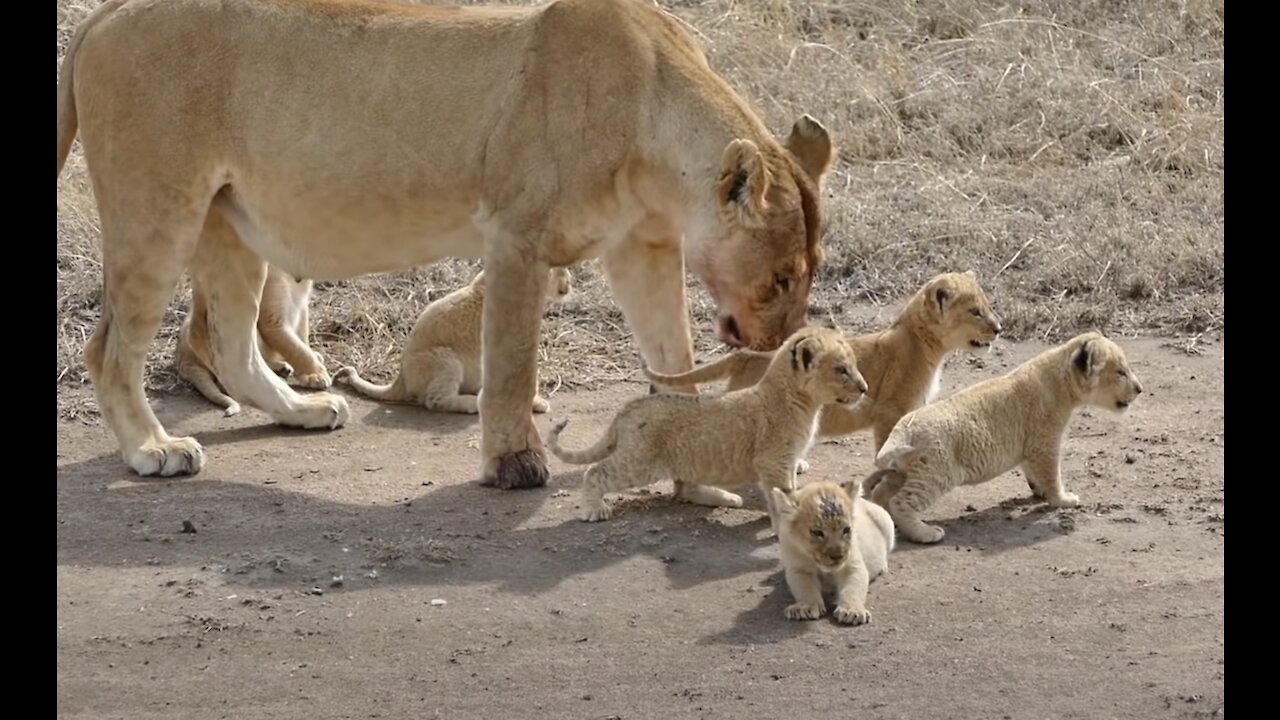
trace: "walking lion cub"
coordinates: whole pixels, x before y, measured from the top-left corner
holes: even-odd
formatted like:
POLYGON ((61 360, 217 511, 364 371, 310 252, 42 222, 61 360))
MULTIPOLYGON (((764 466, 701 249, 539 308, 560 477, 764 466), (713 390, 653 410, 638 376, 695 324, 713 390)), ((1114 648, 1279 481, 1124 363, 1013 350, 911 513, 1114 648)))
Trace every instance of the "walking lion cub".
MULTIPOLYGON (((363 395, 384 402, 423 405, 427 410, 452 413, 477 414, 482 370, 482 320, 485 291, 484 271, 480 271, 469 284, 429 304, 419 316, 402 351, 399 374, 392 383, 377 385, 361 378, 354 367, 342 367, 335 376, 335 380, 349 385, 363 395)), ((572 276, 567 268, 555 268, 550 271, 545 300, 546 305, 562 302, 572 293, 572 276)), ((536 393, 531 407, 535 413, 547 413, 550 404, 536 393)))
POLYGON ((825 613, 824 585, 833 586, 836 592, 835 619, 842 624, 859 625, 872 620, 866 602, 870 582, 888 569, 888 556, 895 547, 895 527, 890 515, 881 507, 862 498, 860 483, 855 482, 840 485, 829 482, 810 483, 790 495, 776 488, 771 491, 780 514, 780 548, 787 583, 795 602, 785 609, 785 618, 793 620, 817 619, 825 613))
POLYGON ((1001 377, 985 380, 908 414, 897 423, 874 461, 879 469, 863 482, 873 501, 888 510, 902 535, 913 542, 926 544, 941 541, 946 531, 923 522, 919 515, 955 486, 984 483, 1020 465, 1035 496, 1044 498, 1052 507, 1076 507, 1080 498, 1064 489, 1059 466, 1062 438, 1073 411, 1084 404, 1123 414, 1144 390, 1121 348, 1100 333, 1089 331, 1031 359, 1001 377))
MULTIPOLYGON (((986 294, 972 271, 960 273, 941 273, 930 279, 909 299, 891 327, 882 331, 860 335, 849 340, 870 390, 865 402, 852 409, 833 404, 822 409, 816 435, 824 437, 840 436, 871 428, 877 451, 899 418, 908 412, 931 401, 938 389, 943 362, 952 351, 986 348, 1002 331, 1001 323, 992 310, 986 294)), ((774 353, 738 350, 684 373, 669 376, 646 370, 649 380, 671 386, 710 382, 729 377, 728 390, 750 386, 760 377, 774 353)), ((804 473, 809 467, 802 457, 797 470, 804 473)))
POLYGON ((742 507, 742 497, 719 488, 757 483, 764 493, 773 529, 777 530, 777 517, 769 488, 793 489, 795 461, 808 442, 819 408, 828 403, 854 404, 868 389, 857 368, 855 355, 839 330, 806 326, 787 338, 757 385, 717 396, 672 394, 652 394, 629 401, 619 410, 602 438, 585 450, 574 451, 563 448, 558 439, 568 420, 558 423, 548 437, 548 447, 560 460, 574 464, 596 463, 583 475, 582 519, 589 521, 607 520, 612 513, 604 498, 605 492, 616 492, 673 477, 697 484, 708 505, 742 507))

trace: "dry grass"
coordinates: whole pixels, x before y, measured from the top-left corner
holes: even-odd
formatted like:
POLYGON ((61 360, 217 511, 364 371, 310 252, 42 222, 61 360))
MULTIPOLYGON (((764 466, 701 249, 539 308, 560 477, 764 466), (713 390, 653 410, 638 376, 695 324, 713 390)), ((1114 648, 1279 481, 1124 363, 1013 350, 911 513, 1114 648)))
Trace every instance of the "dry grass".
MULTIPOLYGON (((719 70, 781 134, 801 111, 812 113, 838 135, 841 153, 825 198, 828 256, 811 303, 856 328, 865 324, 866 306, 895 305, 935 271, 974 268, 985 281, 1012 337, 1058 338, 1088 327, 1116 333, 1151 332, 1198 339, 1225 332, 1225 0, 1049 0, 1014 2, 979 0, 664 0, 698 34, 719 70)), ((392 371, 400 344, 425 303, 467 281, 479 264, 455 260, 410 272, 321 285, 313 304, 314 343, 332 362, 353 363, 378 376, 392 371)), ((88 383, 79 352, 96 321, 101 294, 97 220, 81 157, 74 154, 58 183, 58 387, 88 383)), ((636 375, 636 354, 594 262, 577 270, 578 299, 551 312, 545 325, 543 381, 553 388, 612 382, 636 375)), ((151 388, 159 391, 175 385, 167 363, 188 296, 185 289, 175 299, 152 357, 151 388)), ((96 2, 58 1, 58 62, 75 25, 96 2)), ((700 352, 713 349, 709 300, 690 280, 700 352)))

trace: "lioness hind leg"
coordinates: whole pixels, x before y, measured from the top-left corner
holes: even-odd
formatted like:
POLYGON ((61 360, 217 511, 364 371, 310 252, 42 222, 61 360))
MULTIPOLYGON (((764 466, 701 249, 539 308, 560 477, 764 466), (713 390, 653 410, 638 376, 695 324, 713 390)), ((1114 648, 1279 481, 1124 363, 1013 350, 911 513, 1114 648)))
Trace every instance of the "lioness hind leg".
POLYGON ((712 507, 742 508, 744 503, 741 496, 718 487, 697 484, 690 482, 682 482, 677 488, 674 494, 676 499, 693 504, 712 507))
POLYGON ((450 354, 437 353, 424 359, 424 366, 419 371, 429 376, 423 394, 423 404, 425 408, 432 411, 452 413, 475 414, 479 412, 477 395, 460 394, 459 390, 464 378, 463 368, 459 360, 450 354))
POLYGON ((213 360, 215 372, 231 396, 262 409, 278 424, 311 429, 332 429, 342 426, 348 420, 349 410, 345 399, 332 393, 319 393, 302 397, 271 371, 258 349, 254 337, 260 296, 267 269, 266 263, 244 244, 237 233, 215 208, 209 215, 191 267, 193 290, 203 292, 209 300, 213 360))
MULTIPOLYGON (((919 517, 946 489, 945 483, 935 477, 928 475, 919 475, 912 471, 884 507, 888 510, 900 534, 913 542, 927 544, 939 542, 945 535, 944 529, 924 523, 919 517)), ((877 489, 877 491, 893 480, 887 478, 877 489)))
POLYGON ((84 358, 103 415, 117 439, 123 460, 140 476, 198 474, 204 462, 203 448, 192 437, 169 437, 149 406, 143 384, 146 354, 162 321, 164 311, 198 238, 202 208, 193 205, 167 210, 151 206, 166 193, 128 203, 131 198, 109 196, 109 192, 123 187, 135 192, 144 190, 136 182, 103 182, 94 177, 101 217, 104 291, 100 321, 84 350, 84 358))

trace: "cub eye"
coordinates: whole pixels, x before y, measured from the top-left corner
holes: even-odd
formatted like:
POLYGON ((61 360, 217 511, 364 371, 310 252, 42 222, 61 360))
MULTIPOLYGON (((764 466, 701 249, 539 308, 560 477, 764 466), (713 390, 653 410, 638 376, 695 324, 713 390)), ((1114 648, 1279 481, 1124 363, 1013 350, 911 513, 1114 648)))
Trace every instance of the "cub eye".
POLYGON ((851 534, 851 526, 844 526, 841 534, 845 537, 849 537, 851 534))
POLYGON ((848 378, 850 375, 849 369, 843 365, 838 365, 835 370, 838 376, 848 378))
POLYGON ((778 275, 780 276, 775 277, 775 284, 782 293, 786 293, 790 291, 791 285, 791 280, 789 277, 778 275))
POLYGON ((1124 378, 1128 376, 1127 370, 1121 369, 1117 371, 1117 374, 1120 378, 1124 378))
POLYGON ((970 308, 970 314, 974 317, 981 317, 982 314, 980 310, 976 308, 970 308))
POLYGON ((825 537, 824 531, 820 529, 811 529, 811 535, 816 538, 820 539, 825 537))

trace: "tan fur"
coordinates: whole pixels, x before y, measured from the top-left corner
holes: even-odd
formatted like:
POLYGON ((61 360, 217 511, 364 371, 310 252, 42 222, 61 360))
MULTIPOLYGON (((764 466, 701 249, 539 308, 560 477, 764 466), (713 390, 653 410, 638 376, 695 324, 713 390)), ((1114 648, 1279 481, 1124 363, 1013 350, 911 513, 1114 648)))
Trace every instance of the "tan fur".
POLYGON ((630 401, 619 410, 602 438, 594 446, 577 452, 561 448, 558 438, 568 421, 560 422, 549 435, 548 446, 556 457, 573 464, 597 463, 584 473, 582 494, 583 520, 606 520, 612 515, 604 494, 642 486, 674 476, 703 486, 702 504, 741 507, 742 498, 718 488, 735 487, 755 482, 765 491, 772 521, 776 521, 768 488, 794 488, 794 460, 805 445, 820 406, 830 402, 855 403, 867 389, 856 365, 856 358, 838 330, 803 328, 786 341, 758 384, 716 397, 669 394, 650 395, 630 401))
POLYGON ((803 324, 814 270, 821 261, 820 183, 835 158, 831 137, 818 121, 804 115, 781 143, 710 66, 702 49, 674 18, 647 0, 559 0, 535 7, 441 7, 362 0, 108 0, 85 20, 68 46, 58 86, 58 173, 78 130, 102 222, 104 311, 84 355, 103 413, 129 466, 142 475, 198 473, 205 455, 195 439, 169 437, 146 403, 142 382, 145 354, 184 266, 209 285, 213 364, 231 396, 260 408, 280 424, 312 428, 341 427, 350 415, 345 399, 331 392, 301 396, 270 373, 252 338, 265 260, 298 278, 331 280, 413 268, 447 257, 484 257, 489 286, 483 320, 485 390, 480 397, 482 481, 505 489, 543 485, 547 460, 530 412, 536 391, 536 349, 547 269, 600 256, 609 285, 648 365, 667 373, 693 367, 683 267, 698 274, 717 304, 719 331, 726 341, 769 351, 803 324), (235 231, 214 237, 200 225, 208 214, 226 218, 235 231))
MULTIPOLYGON (((943 273, 932 278, 910 298, 890 329, 858 336, 849 341, 858 360, 859 368, 869 385, 868 397, 854 409, 835 405, 823 407, 816 435, 824 437, 840 436, 871 428, 877 452, 895 424, 906 413, 929 402, 937 391, 942 365, 949 352, 987 347, 1003 329, 973 271, 959 273, 943 273)), ((756 383, 774 354, 746 350, 737 351, 685 373, 670 375, 647 371, 650 381, 670 385, 702 384, 729 377, 728 390, 738 389, 756 383)), ((797 471, 805 472, 809 465, 801 458, 797 471)))
MULTIPOLYGON (((354 367, 343 367, 335 375, 335 380, 348 384, 361 394, 385 402, 420 404, 431 411, 478 414, 478 394, 481 388, 482 355, 481 350, 482 329, 481 324, 484 299, 484 274, 481 270, 469 284, 429 304, 419 316, 402 351, 399 373, 393 382, 385 385, 376 385, 361 378, 354 367)), ((550 271, 546 300, 547 304, 564 301, 572 291, 572 278, 568 268, 557 268, 550 271)), ((545 414, 549 409, 548 401, 535 394, 532 412, 545 414)))
POLYGON ((1059 467, 1063 433, 1075 408, 1086 405, 1123 413, 1143 390, 1121 347, 1097 332, 1080 335, 1033 358, 1003 376, 983 381, 904 416, 896 425, 874 461, 880 470, 865 482, 873 501, 889 510, 902 536, 918 543, 936 543, 944 537, 944 529, 924 523, 918 516, 954 486, 983 483, 1020 466, 1034 494, 1055 507, 1076 507, 1080 498, 1065 490, 1059 467))
MULTIPOLYGON (((309 388, 325 388, 331 383, 321 355, 309 347, 309 302, 314 283, 309 280, 298 281, 274 266, 269 266, 261 296, 255 336, 258 349, 271 369, 278 374, 289 377, 290 383, 309 388)), ((175 368, 178 375, 191 384, 208 400, 225 409, 224 415, 229 417, 240 413, 240 404, 226 394, 214 371, 208 312, 210 302, 205 286, 193 282, 191 309, 179 330, 175 356, 175 368)), ((207 222, 215 224, 220 220, 212 216, 207 222)))
POLYGON ((862 499, 860 484, 855 481, 843 485, 827 482, 810 483, 789 495, 778 488, 773 489, 774 505, 779 511, 779 542, 786 580, 795 602, 785 609, 785 617, 794 620, 815 620, 825 614, 824 585, 833 586, 836 592, 835 620, 844 624, 859 625, 871 621, 871 614, 866 605, 869 583, 888 569, 888 557, 895 545, 895 529, 890 515, 881 507, 862 499))

